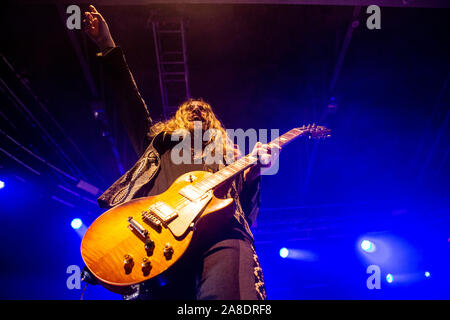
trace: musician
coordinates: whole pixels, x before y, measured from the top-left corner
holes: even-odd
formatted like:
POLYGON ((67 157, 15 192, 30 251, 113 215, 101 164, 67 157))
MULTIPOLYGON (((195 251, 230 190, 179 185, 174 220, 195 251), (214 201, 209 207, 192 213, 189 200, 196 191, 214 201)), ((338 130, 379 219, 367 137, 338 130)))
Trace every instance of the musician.
MULTIPOLYGON (((175 164, 172 160, 170 151, 178 141, 173 142, 170 135, 178 129, 184 129, 193 133, 195 121, 200 122, 202 131, 213 128, 223 133, 204 143, 203 148, 214 142, 214 148, 234 148, 233 153, 236 157, 239 152, 230 142, 223 127, 208 103, 201 99, 190 99, 182 104, 172 118, 166 121, 154 123, 149 115, 147 106, 141 96, 120 47, 115 44, 105 20, 94 7, 90 6, 84 15, 83 25, 85 33, 99 48, 98 58, 103 74, 105 94, 105 106, 107 114, 117 112, 139 157, 135 165, 122 176, 99 197, 98 201, 101 208, 111 208, 137 197, 157 195, 165 191, 181 175, 189 171, 202 170, 214 172, 220 169, 225 163, 207 163, 203 160, 201 164, 194 162, 175 164)), ((246 299, 250 300, 267 299, 262 271, 254 247, 254 240, 250 228, 259 211, 259 188, 261 171, 269 169, 279 155, 279 146, 265 145, 258 142, 251 154, 259 157, 258 164, 251 167, 235 177, 224 187, 224 196, 233 197, 235 204, 234 219, 228 224, 221 227, 222 231, 202 243, 189 253, 184 255, 176 264, 162 275, 139 285, 136 294, 124 296, 125 299, 212 299, 233 300, 246 299)), ((203 157, 200 151, 200 155, 191 154, 191 160, 198 156, 203 157)))

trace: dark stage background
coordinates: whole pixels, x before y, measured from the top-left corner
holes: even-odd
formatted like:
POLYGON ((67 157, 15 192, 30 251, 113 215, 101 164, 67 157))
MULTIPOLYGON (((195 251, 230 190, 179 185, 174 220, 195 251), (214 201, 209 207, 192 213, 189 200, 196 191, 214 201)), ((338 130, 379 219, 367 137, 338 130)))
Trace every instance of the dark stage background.
MULTIPOLYGON (((253 229, 270 299, 450 299, 449 162, 449 129, 450 13, 449 8, 381 7, 381 30, 368 30, 366 6, 198 4, 194 5, 158 4, 126 5, 126 1, 116 1, 114 5, 97 5, 108 22, 115 41, 122 47, 152 117, 157 120, 163 118, 163 112, 152 28, 147 21, 151 15, 184 17, 190 92, 192 96, 206 98, 227 128, 277 128, 282 133, 294 127, 314 122, 328 126, 333 130, 332 138, 324 141, 297 141, 282 150, 278 175, 262 177, 261 214, 253 229), (368 265, 378 265, 381 271, 381 288, 369 290, 366 284, 368 265), (376 244, 375 253, 364 252, 359 245, 364 238, 376 244), (290 251, 285 259, 279 255, 283 246, 290 251), (387 274, 393 275, 394 282, 386 282, 387 274)), ((0 178, 4 185, 0 192, 1 245, 0 298, 5 299, 79 299, 82 290, 67 288, 69 265, 83 266, 79 250, 82 231, 102 212, 96 205, 95 198, 137 160, 117 118, 106 122, 101 111, 102 89, 95 57, 96 49, 80 31, 66 29, 66 5, 42 1, 3 4, 1 13, 0 178), (74 218, 80 218, 85 225, 76 231, 70 226, 74 218)), ((84 299, 118 299, 122 298, 98 286, 87 286, 84 299)))

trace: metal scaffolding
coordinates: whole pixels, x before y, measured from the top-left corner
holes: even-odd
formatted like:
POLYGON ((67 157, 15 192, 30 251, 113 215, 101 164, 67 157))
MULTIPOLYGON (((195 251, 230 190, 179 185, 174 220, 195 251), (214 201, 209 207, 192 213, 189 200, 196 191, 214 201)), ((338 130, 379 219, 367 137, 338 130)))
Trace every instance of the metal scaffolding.
POLYGON ((169 118, 177 109, 180 103, 189 98, 190 94, 188 78, 188 70, 186 49, 185 28, 185 21, 181 18, 165 18, 152 16, 149 20, 152 26, 160 86, 163 115, 165 119, 169 118))

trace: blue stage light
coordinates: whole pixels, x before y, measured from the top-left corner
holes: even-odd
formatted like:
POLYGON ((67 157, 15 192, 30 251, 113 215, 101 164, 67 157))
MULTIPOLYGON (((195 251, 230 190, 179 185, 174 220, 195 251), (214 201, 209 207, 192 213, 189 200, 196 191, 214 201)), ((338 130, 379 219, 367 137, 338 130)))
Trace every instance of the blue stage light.
POLYGON ((0 180, 0 189, 3 189, 5 185, 5 183, 4 182, 0 180))
POLYGON ((76 219, 73 219, 71 223, 71 227, 76 230, 80 228, 83 224, 82 220, 78 218, 74 218, 76 219))
POLYGON ((280 249, 279 253, 282 258, 286 258, 289 254, 289 250, 286 248, 284 247, 280 249))
POLYGON ((424 274, 426 278, 427 276, 427 278, 431 276, 430 272, 426 271, 424 274))
POLYGON ((164 278, 160 278, 159 281, 159 285, 162 287, 166 285, 166 280, 164 278))
POLYGON ((370 253, 375 251, 375 247, 376 248, 374 243, 368 240, 363 240, 360 245, 362 250, 370 253))
POLYGON ((388 283, 392 283, 394 280, 394 279, 393 275, 389 273, 388 275, 387 273, 386 280, 388 283))

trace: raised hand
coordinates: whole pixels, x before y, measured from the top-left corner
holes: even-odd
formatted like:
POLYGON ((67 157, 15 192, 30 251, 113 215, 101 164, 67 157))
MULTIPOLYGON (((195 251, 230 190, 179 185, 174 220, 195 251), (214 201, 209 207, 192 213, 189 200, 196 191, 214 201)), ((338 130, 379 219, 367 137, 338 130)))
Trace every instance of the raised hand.
POLYGON ((108 26, 105 20, 101 14, 97 10, 93 5, 89 5, 89 11, 84 12, 83 26, 83 30, 94 43, 96 43, 100 50, 103 50, 109 47, 114 47, 115 45, 114 41, 112 37, 108 26))

